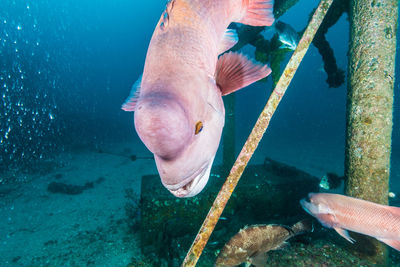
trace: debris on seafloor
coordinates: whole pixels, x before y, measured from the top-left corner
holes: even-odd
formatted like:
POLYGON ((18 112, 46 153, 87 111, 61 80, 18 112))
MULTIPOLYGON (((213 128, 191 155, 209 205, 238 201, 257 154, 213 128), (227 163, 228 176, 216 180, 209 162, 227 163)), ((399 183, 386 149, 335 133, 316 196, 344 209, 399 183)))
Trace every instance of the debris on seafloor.
POLYGON ((99 177, 99 178, 92 182, 87 182, 83 185, 76 185, 68 184, 60 182, 52 182, 48 185, 47 190, 48 191, 52 193, 57 193, 71 195, 77 195, 82 193, 86 190, 94 187, 95 184, 98 184, 104 181, 106 179, 103 177, 99 177))
MULTIPOLYGON (((97 151, 98 153, 103 154, 107 154, 116 156, 120 157, 124 157, 130 159, 132 161, 136 161, 138 159, 153 159, 153 156, 138 156, 134 154, 131 154, 129 155, 125 153, 116 153, 109 151, 104 150, 100 148, 97 151)), ((127 150, 126 152, 128 152, 127 150)))
POLYGON ((251 264, 258 266, 265 266, 268 251, 280 249, 287 244, 285 241, 294 236, 306 232, 313 231, 313 226, 311 220, 303 220, 290 227, 276 224, 247 226, 241 230, 228 241, 222 249, 216 261, 215 266, 220 267, 236 266, 242 263, 251 264))

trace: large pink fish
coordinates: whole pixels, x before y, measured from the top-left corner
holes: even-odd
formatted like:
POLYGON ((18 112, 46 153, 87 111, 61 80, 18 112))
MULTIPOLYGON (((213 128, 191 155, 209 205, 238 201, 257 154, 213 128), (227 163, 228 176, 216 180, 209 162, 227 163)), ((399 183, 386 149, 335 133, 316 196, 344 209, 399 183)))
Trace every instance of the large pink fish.
POLYGON ((316 218, 326 227, 333 228, 343 237, 352 243, 355 241, 348 233, 347 230, 371 236, 383 242, 397 250, 400 250, 400 208, 382 205, 367 201, 337 194, 319 193, 310 193, 307 200, 303 198, 300 202, 303 208, 310 214, 316 218))
POLYGON ((273 10, 273 0, 171 0, 167 5, 156 27, 149 45, 142 77, 134 86, 133 91, 122 108, 127 111, 135 111, 134 118, 136 131, 145 145, 154 155, 158 171, 164 186, 177 197, 187 197, 194 196, 202 190, 208 181, 212 164, 219 144, 224 122, 225 111, 221 96, 235 91, 267 76, 271 71, 268 67, 254 63, 239 53, 226 53, 218 58, 220 54, 234 46, 238 40, 236 32, 227 28, 232 21, 257 26, 270 26, 274 21, 273 10))

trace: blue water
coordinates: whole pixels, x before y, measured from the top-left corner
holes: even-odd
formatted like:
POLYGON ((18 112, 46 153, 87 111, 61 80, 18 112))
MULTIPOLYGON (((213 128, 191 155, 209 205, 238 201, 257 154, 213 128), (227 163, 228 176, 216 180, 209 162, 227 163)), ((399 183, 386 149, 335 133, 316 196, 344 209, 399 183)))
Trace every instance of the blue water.
MULTIPOLYGON (((48 0, 1 0, 0 7, 0 132, 0 186, 11 184, 36 183, 30 172, 41 173, 36 166, 55 159, 61 153, 73 151, 76 147, 97 149, 118 143, 128 147, 138 156, 150 156, 134 131, 132 113, 123 112, 120 107, 129 93, 132 85, 142 73, 146 52, 153 31, 167 1, 85 0, 54 1, 48 0)), ((326 172, 333 171, 343 176, 346 98, 346 82, 338 88, 329 88, 326 82, 327 75, 322 69, 323 62, 316 48, 311 46, 275 114, 264 138, 254 157, 254 162, 259 162, 268 156, 295 166, 320 177, 326 172)), ((265 103, 272 88, 271 78, 265 83, 256 83, 236 93, 236 154, 239 152, 265 103)), ((400 193, 400 132, 398 126, 400 122, 399 81, 397 77, 394 88, 395 94, 393 121, 391 191, 400 193)), ((343 14, 340 20, 328 31, 327 38, 334 51, 338 67, 347 70, 349 24, 347 14, 343 14)), ((318 1, 307 0, 296 5, 280 18, 298 31, 303 29, 313 8, 317 6, 318 1)), ((6 264, 18 266, 18 260, 13 263, 3 257, 0 248, 0 267, 6 264)), ((6 236, 0 236, 3 248, 7 247, 6 236)), ((252 56, 252 48, 246 47, 242 50, 252 56)), ((148 172, 155 173, 155 165, 149 165, 148 172)), ((216 161, 220 163, 222 155, 219 150, 216 161)), ((396 64, 396 73, 398 78, 400 69, 396 64)))

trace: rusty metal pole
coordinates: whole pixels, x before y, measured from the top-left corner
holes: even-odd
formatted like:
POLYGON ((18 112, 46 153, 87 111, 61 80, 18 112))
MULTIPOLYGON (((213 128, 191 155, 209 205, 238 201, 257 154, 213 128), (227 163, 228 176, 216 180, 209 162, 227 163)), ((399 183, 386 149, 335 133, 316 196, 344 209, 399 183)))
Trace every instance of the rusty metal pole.
POLYGON ((244 170, 263 136, 275 111, 309 47, 321 23, 333 1, 334 0, 321 0, 321 1, 303 35, 298 45, 279 80, 266 105, 260 115, 251 133, 238 156, 225 182, 217 196, 194 241, 184 260, 182 267, 195 266, 217 223, 244 170))
MULTIPOLYGON (((350 196, 367 200, 382 204, 388 204, 388 197, 390 166, 393 96, 396 43, 397 20, 398 16, 398 0, 373 0, 369 1, 351 0, 350 7, 350 27, 349 72, 348 95, 347 99, 346 146, 345 156, 346 194, 350 196)), ((368 238, 358 243, 364 247, 370 247, 369 251, 364 251, 360 248, 358 252, 379 266, 387 266, 387 251, 385 245, 373 239, 368 238)))

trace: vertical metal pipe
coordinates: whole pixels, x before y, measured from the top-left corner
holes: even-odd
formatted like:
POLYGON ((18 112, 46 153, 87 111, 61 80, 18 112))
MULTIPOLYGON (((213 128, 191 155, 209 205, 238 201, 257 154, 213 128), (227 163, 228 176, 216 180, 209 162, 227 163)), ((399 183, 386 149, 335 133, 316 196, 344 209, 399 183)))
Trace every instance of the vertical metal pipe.
MULTIPOLYGON (((347 104, 345 166, 346 184, 346 194, 355 197, 383 204, 388 204, 392 124, 394 75, 396 47, 396 36, 398 12, 398 0, 351 0, 350 7, 350 23, 349 76, 347 104)), ((386 264, 387 254, 385 246, 374 239, 367 239, 373 248, 373 256, 369 256, 370 260, 382 267, 386 264)))

